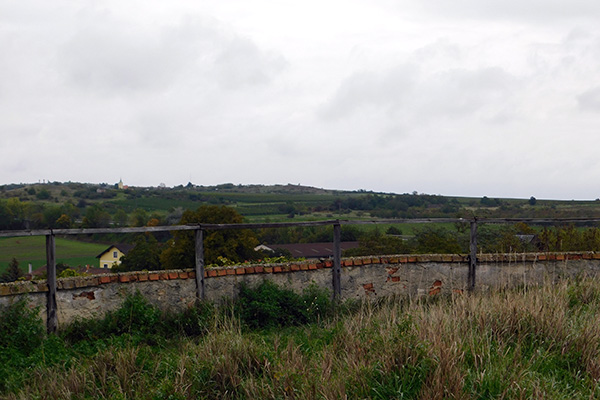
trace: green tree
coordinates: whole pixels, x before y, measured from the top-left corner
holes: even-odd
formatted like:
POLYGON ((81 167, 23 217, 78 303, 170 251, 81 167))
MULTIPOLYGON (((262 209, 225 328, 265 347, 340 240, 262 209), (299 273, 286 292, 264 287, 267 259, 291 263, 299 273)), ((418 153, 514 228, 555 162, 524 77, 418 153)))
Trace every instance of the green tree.
POLYGON ((382 255, 397 254, 402 254, 409 253, 411 249, 403 239, 396 237, 382 234, 378 229, 365 234, 359 239, 359 247, 354 249, 349 249, 344 252, 344 256, 382 255))
POLYGON ((109 214, 99 205, 95 204, 87 208, 83 222, 83 226, 86 228, 99 228, 108 227, 111 219, 109 214))
POLYGON ((3 273, 0 277, 0 282, 12 282, 17 280, 24 275, 23 272, 19 266, 19 263, 17 259, 13 257, 9 264, 7 271, 3 273))
POLYGON ((133 211, 132 217, 132 226, 139 227, 146 226, 147 223, 149 219, 147 211, 143 209, 139 208, 138 208, 133 211))
POLYGON ((160 248, 159 244, 153 235, 148 233, 139 235, 136 238, 134 248, 129 251, 129 253, 121 258, 121 264, 112 268, 113 270, 119 272, 124 271, 157 270, 161 269, 160 258, 160 248))
POLYGON ((44 225, 50 228, 56 228, 58 219, 62 216, 62 211, 60 206, 51 206, 45 208, 43 212, 43 219, 44 225))
POLYGON ((35 194, 38 199, 42 200, 46 200, 50 198, 51 197, 50 192, 46 189, 44 188, 35 194))
POLYGON ((119 227, 123 227, 127 226, 128 218, 128 216, 126 212, 121 208, 119 208, 114 215, 113 218, 115 225, 119 227))
POLYGON ((67 215, 65 214, 61 214, 61 215, 56 221, 55 227, 60 228, 66 229, 71 228, 72 222, 71 218, 67 215))
MULTIPOLYGON (((237 262, 255 259, 259 256, 254 249, 259 243, 254 233, 250 230, 228 229, 227 230, 207 231, 204 237, 204 252, 206 264, 216 263, 219 256, 237 262)), ((167 269, 185 268, 195 266, 195 245, 194 232, 188 231, 179 231, 174 233, 174 238, 168 241, 166 248, 160 255, 160 260, 163 266, 167 269)), ((243 217, 233 209, 225 206, 203 205, 195 211, 188 210, 184 212, 180 221, 180 225, 204 223, 209 224, 234 224, 243 222, 243 217)))
POLYGON ((415 231, 414 244, 416 253, 438 253, 453 254, 466 252, 468 245, 468 239, 465 234, 460 234, 457 232, 452 232, 442 227, 435 227, 427 226, 416 230, 415 231))

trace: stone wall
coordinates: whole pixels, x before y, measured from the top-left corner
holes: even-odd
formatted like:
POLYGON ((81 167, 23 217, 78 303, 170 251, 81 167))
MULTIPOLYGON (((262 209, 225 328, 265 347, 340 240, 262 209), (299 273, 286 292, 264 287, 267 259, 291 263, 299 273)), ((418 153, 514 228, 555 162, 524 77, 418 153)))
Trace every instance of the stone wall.
MULTIPOLYGON (((418 296, 445 293, 462 293, 465 289, 468 271, 468 261, 466 256, 456 255, 402 255, 394 256, 347 258, 342 260, 341 281, 343 299, 373 298, 392 295, 418 296)), ((179 311, 194 304, 196 293, 195 271, 191 270, 135 272, 58 279, 57 301, 59 326, 75 319, 99 316, 118 307, 127 295, 139 291, 151 302, 166 310, 179 311)), ((492 287, 537 284, 552 282, 563 277, 594 276, 600 275, 600 254, 590 253, 530 253, 526 254, 479 254, 476 278, 476 290, 486 290, 492 287)), ((217 269, 206 269, 205 274, 206 299, 217 302, 236 296, 241 283, 254 285, 264 280, 270 280, 279 285, 300 291, 312 284, 328 289, 332 289, 332 262, 308 262, 268 265, 249 265, 217 269)), ((0 305, 7 305, 24 296, 29 297, 31 307, 39 306, 42 317, 46 316, 45 308, 47 293, 46 281, 25 281, 0 285, 0 305)))

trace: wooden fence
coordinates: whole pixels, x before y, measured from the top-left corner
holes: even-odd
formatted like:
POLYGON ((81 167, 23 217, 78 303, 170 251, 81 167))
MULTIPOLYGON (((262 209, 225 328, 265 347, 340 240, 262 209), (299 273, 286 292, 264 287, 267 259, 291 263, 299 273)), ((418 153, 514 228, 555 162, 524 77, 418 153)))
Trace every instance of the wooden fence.
POLYGON ((20 230, 8 231, 0 231, 0 237, 39 236, 46 236, 47 283, 48 287, 47 298, 47 329, 50 334, 57 331, 57 313, 56 292, 57 288, 56 273, 55 235, 73 235, 115 233, 137 233, 175 231, 195 231, 195 256, 196 296, 198 301, 205 300, 204 255, 204 232, 209 230, 280 228, 293 227, 333 226, 333 253, 332 285, 334 298, 339 298, 341 294, 341 225, 414 223, 415 224, 438 223, 470 223, 470 246, 467 288, 471 290, 475 289, 477 262, 477 230, 478 224, 486 223, 499 224, 522 222, 533 224, 556 224, 600 222, 600 218, 541 219, 523 218, 480 218, 465 219, 461 218, 432 218, 428 219, 395 219, 360 221, 342 220, 330 220, 307 222, 264 223, 220 224, 201 224, 147 227, 107 228, 20 230))

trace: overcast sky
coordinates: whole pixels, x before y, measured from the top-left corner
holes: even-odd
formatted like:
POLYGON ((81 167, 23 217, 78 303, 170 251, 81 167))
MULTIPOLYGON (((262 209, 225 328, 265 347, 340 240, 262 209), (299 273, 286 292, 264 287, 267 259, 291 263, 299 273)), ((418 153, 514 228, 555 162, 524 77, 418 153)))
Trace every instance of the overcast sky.
POLYGON ((135 186, 235 183, 298 184, 335 189, 362 189, 398 193, 411 192, 471 196, 573 199, 600 198, 600 0, 413 0, 328 1, 246 0, 92 1, 0 0, 0 184, 43 181, 119 182, 135 186))

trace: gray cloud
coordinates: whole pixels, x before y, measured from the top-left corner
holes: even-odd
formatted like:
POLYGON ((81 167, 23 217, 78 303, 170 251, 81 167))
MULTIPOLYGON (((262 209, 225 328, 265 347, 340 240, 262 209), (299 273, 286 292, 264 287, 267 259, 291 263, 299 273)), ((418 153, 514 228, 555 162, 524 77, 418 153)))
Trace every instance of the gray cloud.
POLYGON ((248 85, 269 83, 274 76, 283 70, 286 64, 285 58, 279 52, 262 50, 249 39, 240 37, 215 21, 201 18, 186 18, 180 25, 164 27, 158 30, 132 29, 130 25, 115 19, 81 28, 61 49, 60 60, 66 72, 66 80, 84 90, 92 90, 112 94, 127 94, 134 92, 163 91, 181 81, 194 84, 204 84, 215 79, 221 86, 233 89, 248 85))
POLYGON ((263 52, 253 43, 249 40, 236 37, 224 48, 216 58, 215 65, 218 80, 222 87, 229 89, 237 89, 245 86, 262 85, 270 82, 272 78, 284 69, 288 63, 282 55, 274 52, 263 52))
POLYGON ((561 0, 530 0, 526 1, 512 0, 490 0, 486 1, 472 0, 458 0, 450 2, 442 0, 434 0, 432 1, 418 2, 418 7, 435 14, 463 18, 503 19, 537 21, 546 23, 555 20, 564 20, 568 18, 590 19, 600 15, 600 3, 594 0, 573 0, 566 3, 561 0))
POLYGON ((600 86, 589 89, 577 96, 578 105, 581 110, 588 111, 600 112, 600 86))
POLYGON ((461 69, 451 69, 436 73, 426 73, 411 66, 401 66, 386 72, 365 72, 353 75, 343 81, 327 103, 318 111, 323 120, 338 120, 345 118, 356 120, 359 116, 372 115, 372 130, 381 125, 383 117, 386 126, 381 127, 382 131, 395 132, 399 129, 416 129, 421 126, 430 124, 437 119, 479 118, 499 123, 509 119, 513 92, 517 79, 500 68, 485 68, 473 70, 461 69))
POLYGON ((414 89, 414 83, 419 72, 415 67, 408 65, 402 65, 385 72, 379 72, 367 71, 356 73, 342 81, 339 87, 327 102, 319 109, 319 115, 326 120, 333 120, 345 117, 356 113, 360 113, 371 107, 382 108, 388 110, 396 109, 409 99, 414 89))

